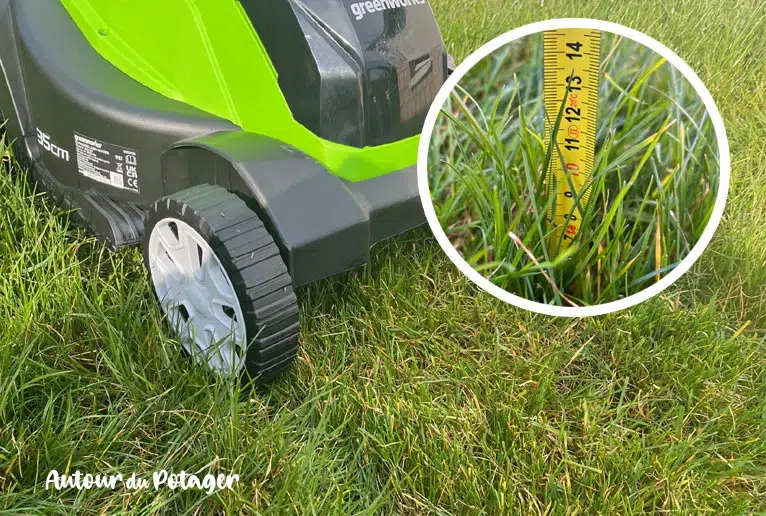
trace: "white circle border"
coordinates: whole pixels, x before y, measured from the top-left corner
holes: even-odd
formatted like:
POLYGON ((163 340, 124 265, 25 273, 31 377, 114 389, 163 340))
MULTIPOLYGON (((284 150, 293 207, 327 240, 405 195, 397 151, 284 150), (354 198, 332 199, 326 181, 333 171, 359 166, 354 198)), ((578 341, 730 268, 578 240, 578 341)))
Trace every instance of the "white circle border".
POLYGON ((602 315, 632 307, 655 296, 670 286, 689 270, 709 244, 722 219, 729 188, 731 167, 728 141, 723 120, 713 98, 698 75, 674 52, 658 41, 638 31, 619 24, 588 18, 559 18, 528 24, 510 31, 486 43, 460 63, 438 92, 427 114, 418 148, 417 179, 420 197, 428 224, 437 241, 447 256, 468 279, 481 289, 501 300, 520 308, 546 315, 562 317, 585 317, 602 315), (719 181, 717 198, 711 217, 699 240, 680 264, 658 282, 635 294, 619 300, 597 305, 576 307, 555 306, 529 300, 511 293, 494 284, 477 272, 451 244, 436 215, 429 186, 427 164, 431 137, 438 115, 448 96, 463 76, 481 60, 501 47, 517 39, 543 31, 561 28, 582 28, 611 32, 631 39, 646 46, 663 57, 688 80, 702 100, 712 122, 717 140, 719 159, 719 181))

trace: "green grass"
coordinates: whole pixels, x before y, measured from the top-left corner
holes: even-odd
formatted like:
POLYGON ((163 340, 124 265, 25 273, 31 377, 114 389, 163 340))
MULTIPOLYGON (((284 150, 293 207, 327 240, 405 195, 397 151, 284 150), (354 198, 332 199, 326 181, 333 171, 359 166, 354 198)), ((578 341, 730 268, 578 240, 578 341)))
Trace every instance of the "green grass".
POLYGON ((581 207, 566 215, 577 216, 583 225, 565 254, 559 241, 554 242, 549 217, 558 199, 547 172, 551 160, 562 159, 557 145, 550 151, 544 141, 546 117, 556 126, 560 112, 546 113, 542 93, 542 33, 515 41, 484 58, 464 76, 443 107, 430 142, 429 179, 435 210, 446 235, 469 264, 501 288, 531 300, 555 305, 590 305, 613 301, 641 291, 674 269, 698 242, 712 214, 718 189, 719 169, 717 145, 711 121, 699 96, 678 71, 646 46, 604 32, 601 45, 602 77, 598 98, 595 157, 591 180, 585 185, 591 200, 574 199, 581 207))
POLYGON ((724 220, 713 243, 690 273, 660 296, 625 312, 584 320, 554 319, 517 310, 472 287, 450 263, 425 228, 376 247, 369 267, 301 290, 302 348, 297 367, 282 379, 254 393, 218 383, 179 360, 176 343, 164 334, 136 249, 110 254, 33 191, 19 170, 0 178, 0 513, 33 514, 191 513, 440 514, 631 513, 652 512, 750 514, 766 513, 766 271, 766 185, 765 7, 754 0, 731 5, 715 2, 529 2, 433 0, 433 5, 451 49, 460 59, 487 40, 523 23, 555 16, 590 16, 626 23, 666 43, 700 73, 724 114, 732 149, 732 192, 724 220), (208 496, 193 492, 44 491, 44 478, 51 469, 148 474, 160 468, 233 471, 243 477, 236 490, 208 496))

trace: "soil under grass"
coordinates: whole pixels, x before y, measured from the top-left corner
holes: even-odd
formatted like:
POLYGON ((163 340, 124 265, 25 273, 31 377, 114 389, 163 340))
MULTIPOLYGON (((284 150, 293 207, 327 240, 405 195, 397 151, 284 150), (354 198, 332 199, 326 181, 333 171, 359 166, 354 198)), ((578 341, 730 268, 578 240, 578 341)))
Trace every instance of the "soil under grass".
POLYGON ((560 242, 551 245, 553 227, 548 220, 557 200, 548 172, 550 160, 561 159, 557 145, 550 154, 544 138, 546 116, 554 126, 559 112, 546 113, 543 101, 542 33, 517 40, 486 57, 463 77, 443 108, 431 139, 428 171, 434 206, 444 231, 469 264, 501 288, 536 302, 567 306, 580 306, 610 302, 641 291, 677 267, 701 237, 714 208, 719 182, 718 150, 712 123, 699 96, 681 73, 645 45, 604 32, 601 44, 601 83, 599 91, 595 157, 591 180, 586 186, 591 198, 587 202, 573 199, 578 206, 573 215, 581 220, 581 228, 565 252, 560 242))
POLYGON ((165 334, 136 249, 111 254, 31 190, 21 171, 0 172, 0 513, 27 514, 288 514, 625 514, 650 512, 752 514, 766 513, 766 266, 766 145, 766 61, 766 8, 761 1, 726 2, 486 1, 431 0, 450 49, 459 60, 487 40, 521 24, 555 16, 589 16, 625 23, 667 44, 699 72, 717 102, 727 124, 732 153, 732 190, 724 220, 710 247, 688 275, 661 296, 622 313, 581 320, 553 319, 516 310, 473 288, 451 264, 425 228, 376 247, 369 267, 301 290, 302 348, 297 367, 282 379, 254 393, 217 382, 179 358, 178 343, 165 334), (45 478, 50 470, 149 475, 156 470, 236 472, 242 477, 235 490, 209 495, 195 491, 45 491, 45 478))

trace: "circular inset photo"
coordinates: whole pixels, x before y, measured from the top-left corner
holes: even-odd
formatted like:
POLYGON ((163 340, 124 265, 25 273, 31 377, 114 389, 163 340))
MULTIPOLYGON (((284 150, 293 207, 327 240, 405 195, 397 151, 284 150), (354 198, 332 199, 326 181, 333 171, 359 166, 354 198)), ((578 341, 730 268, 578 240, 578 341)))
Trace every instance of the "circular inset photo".
POLYGON ((531 24, 492 41, 462 63, 440 91, 427 118, 420 149, 418 168, 420 193, 428 221, 440 245, 461 270, 481 288, 517 306, 552 315, 598 315, 631 306, 660 292, 684 274, 709 243, 723 212, 729 180, 728 146, 721 117, 710 95, 696 74, 675 53, 643 34, 615 24, 585 19, 566 19, 531 24))

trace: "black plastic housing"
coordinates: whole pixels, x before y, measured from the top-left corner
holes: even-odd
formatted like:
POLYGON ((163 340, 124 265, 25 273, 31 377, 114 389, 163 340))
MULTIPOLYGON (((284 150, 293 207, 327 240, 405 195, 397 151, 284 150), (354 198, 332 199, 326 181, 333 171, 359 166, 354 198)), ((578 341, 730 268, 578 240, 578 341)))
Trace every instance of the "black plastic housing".
POLYGON ((419 133, 431 103, 447 76, 446 54, 441 35, 427 0, 376 0, 372 1, 328 0, 240 0, 278 72, 280 86, 296 120, 322 138, 355 147, 373 146, 393 142, 419 133))

